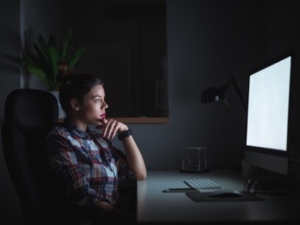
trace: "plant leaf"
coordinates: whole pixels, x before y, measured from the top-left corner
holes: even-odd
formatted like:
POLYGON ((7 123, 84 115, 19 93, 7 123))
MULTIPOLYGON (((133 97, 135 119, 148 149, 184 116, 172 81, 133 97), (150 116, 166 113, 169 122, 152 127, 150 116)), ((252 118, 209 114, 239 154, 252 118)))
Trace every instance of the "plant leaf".
POLYGON ((72 59, 70 59, 68 64, 69 64, 70 69, 73 69, 77 63, 81 56, 85 50, 85 48, 83 47, 79 49, 75 52, 75 54, 70 58, 72 59))
POLYGON ((52 59, 51 60, 50 46, 54 46, 52 45, 48 46, 45 41, 41 35, 39 35, 39 37, 37 39, 39 46, 40 50, 41 48, 42 55, 39 55, 39 57, 43 58, 44 62, 45 62, 45 66, 44 70, 47 75, 51 79, 52 74, 51 73, 53 72, 52 59))
POLYGON ((56 48, 54 47, 56 46, 51 45, 49 48, 49 55, 50 59, 49 66, 51 66, 51 73, 52 71, 51 76, 52 76, 51 81, 52 79, 55 83, 56 81, 56 77, 58 73, 58 53, 56 48))
POLYGON ((59 56, 59 60, 65 62, 67 57, 67 54, 74 40, 73 35, 73 30, 71 29, 69 29, 67 36, 64 41, 61 47, 60 55, 59 56))
POLYGON ((46 83, 48 90, 53 90, 58 88, 60 83, 56 80, 58 73, 58 61, 68 62, 70 69, 73 69, 77 63, 79 59, 83 53, 85 49, 84 47, 77 50, 72 56, 69 61, 67 61, 68 53, 74 40, 73 30, 69 29, 68 33, 60 49, 57 48, 55 35, 50 35, 47 43, 44 38, 40 34, 37 38, 37 44, 33 44, 34 52, 27 51, 23 53, 23 57, 15 57, 16 61, 22 65, 30 74, 33 74, 39 77, 46 83))
POLYGON ((43 79, 47 79, 45 78, 47 77, 45 73, 42 69, 38 67, 29 60, 23 59, 19 57, 17 57, 17 58, 22 65, 27 69, 27 71, 43 79))

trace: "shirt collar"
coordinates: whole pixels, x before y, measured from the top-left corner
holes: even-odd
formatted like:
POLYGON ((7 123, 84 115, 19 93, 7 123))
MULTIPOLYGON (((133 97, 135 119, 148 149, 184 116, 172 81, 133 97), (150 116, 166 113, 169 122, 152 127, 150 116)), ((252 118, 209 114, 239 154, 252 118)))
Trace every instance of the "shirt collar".
POLYGON ((63 124, 69 131, 71 133, 74 135, 78 136, 80 138, 85 139, 90 138, 90 134, 91 132, 88 126, 86 131, 84 131, 82 130, 73 124, 71 123, 66 119, 63 122, 63 124))

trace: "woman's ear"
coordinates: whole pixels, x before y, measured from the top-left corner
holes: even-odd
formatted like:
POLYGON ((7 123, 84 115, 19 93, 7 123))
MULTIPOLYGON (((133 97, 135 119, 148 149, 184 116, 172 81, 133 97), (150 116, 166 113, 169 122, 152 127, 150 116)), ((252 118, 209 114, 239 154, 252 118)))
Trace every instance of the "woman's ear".
POLYGON ((77 99, 73 98, 74 99, 71 99, 70 103, 73 110, 78 111, 79 111, 80 107, 80 105, 77 99))

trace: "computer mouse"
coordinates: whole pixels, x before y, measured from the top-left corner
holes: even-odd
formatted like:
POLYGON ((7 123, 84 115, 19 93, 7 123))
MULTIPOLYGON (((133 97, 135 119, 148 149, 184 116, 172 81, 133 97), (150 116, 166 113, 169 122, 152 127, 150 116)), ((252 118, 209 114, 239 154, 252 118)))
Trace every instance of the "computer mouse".
POLYGON ((229 189, 219 189, 221 190, 214 191, 209 194, 210 197, 221 197, 219 198, 228 197, 228 198, 235 197, 241 197, 242 195, 242 193, 238 191, 229 189))

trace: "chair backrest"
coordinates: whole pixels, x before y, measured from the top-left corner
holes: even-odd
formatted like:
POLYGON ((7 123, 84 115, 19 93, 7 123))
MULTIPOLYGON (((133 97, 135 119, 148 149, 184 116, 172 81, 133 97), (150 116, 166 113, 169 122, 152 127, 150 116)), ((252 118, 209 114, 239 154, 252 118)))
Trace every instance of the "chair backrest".
POLYGON ((49 191, 47 168, 45 161, 45 136, 58 120, 58 106, 56 98, 50 93, 46 91, 33 89, 18 89, 11 92, 6 98, 4 112, 4 122, 1 128, 2 134, 3 151, 7 167, 21 204, 25 224, 29 224, 35 219, 40 218, 44 215, 44 211, 51 207, 50 201, 52 197, 50 189, 49 191))

